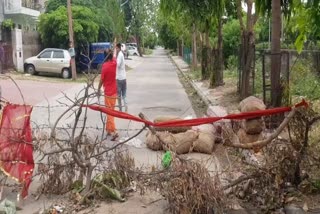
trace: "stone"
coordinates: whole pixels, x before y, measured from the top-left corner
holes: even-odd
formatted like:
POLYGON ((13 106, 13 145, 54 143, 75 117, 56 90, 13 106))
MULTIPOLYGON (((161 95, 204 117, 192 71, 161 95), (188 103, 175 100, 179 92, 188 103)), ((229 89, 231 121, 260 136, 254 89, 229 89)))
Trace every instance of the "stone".
POLYGON ((265 110, 266 108, 266 107, 263 101, 260 99, 253 96, 251 96, 246 98, 240 102, 239 107, 240 112, 248 112, 260 110, 265 110))
POLYGON ((306 214, 306 212, 301 208, 295 205, 286 205, 284 209, 286 214, 306 214))

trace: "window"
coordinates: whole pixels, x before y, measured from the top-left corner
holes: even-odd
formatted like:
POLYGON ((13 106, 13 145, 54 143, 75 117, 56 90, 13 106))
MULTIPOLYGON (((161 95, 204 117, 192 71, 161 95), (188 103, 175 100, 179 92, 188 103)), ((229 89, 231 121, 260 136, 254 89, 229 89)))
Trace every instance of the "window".
POLYGON ((53 58, 57 58, 61 59, 62 58, 63 59, 64 58, 64 54, 63 51, 54 51, 53 56, 53 58))
POLYGON ((40 58, 51 58, 51 53, 53 52, 49 51, 47 51, 43 52, 40 56, 40 58))

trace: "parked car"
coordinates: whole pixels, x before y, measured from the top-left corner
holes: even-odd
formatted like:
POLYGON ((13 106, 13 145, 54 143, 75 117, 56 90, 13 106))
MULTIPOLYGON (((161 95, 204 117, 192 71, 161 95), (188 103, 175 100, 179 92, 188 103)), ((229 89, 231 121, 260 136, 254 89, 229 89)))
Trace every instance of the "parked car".
POLYGON ((126 46, 132 46, 137 48, 137 43, 126 43, 126 46))
POLYGON ((131 46, 127 46, 127 50, 129 54, 129 55, 133 55, 138 56, 139 54, 137 47, 131 46))
POLYGON ((68 50, 61 49, 47 48, 42 51, 36 56, 34 56, 25 60, 24 65, 24 71, 32 75, 38 74, 39 72, 54 73, 60 74, 63 78, 70 78, 71 76, 71 71, 70 67, 71 63, 71 57, 68 51, 68 50))

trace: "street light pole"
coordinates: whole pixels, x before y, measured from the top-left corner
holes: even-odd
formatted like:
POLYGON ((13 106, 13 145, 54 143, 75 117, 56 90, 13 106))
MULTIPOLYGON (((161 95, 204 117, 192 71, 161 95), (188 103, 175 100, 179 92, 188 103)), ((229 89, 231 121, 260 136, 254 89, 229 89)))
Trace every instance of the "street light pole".
MULTIPOLYGON (((74 35, 73 26, 72 15, 71 0, 67 0, 68 16, 69 35, 69 48, 72 49, 74 48, 74 35)), ((72 80, 76 80, 77 76, 76 77, 76 72, 75 59, 73 55, 71 58, 71 66, 72 80)))

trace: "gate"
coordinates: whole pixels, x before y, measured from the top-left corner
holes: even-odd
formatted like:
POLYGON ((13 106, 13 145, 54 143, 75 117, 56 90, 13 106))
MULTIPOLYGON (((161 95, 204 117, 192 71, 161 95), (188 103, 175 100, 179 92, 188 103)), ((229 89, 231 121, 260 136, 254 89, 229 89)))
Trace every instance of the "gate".
MULTIPOLYGON (((262 81, 263 99, 264 103, 268 106, 270 106, 271 102, 271 59, 272 53, 268 50, 269 51, 264 50, 262 53, 262 81)), ((290 68, 290 52, 286 50, 282 50, 280 54, 279 53, 279 57, 281 57, 281 64, 280 79, 282 86, 282 92, 284 92, 284 90, 289 90, 290 68)), ((288 105, 290 102, 289 93, 281 93, 283 94, 282 101, 284 105, 288 105)))

